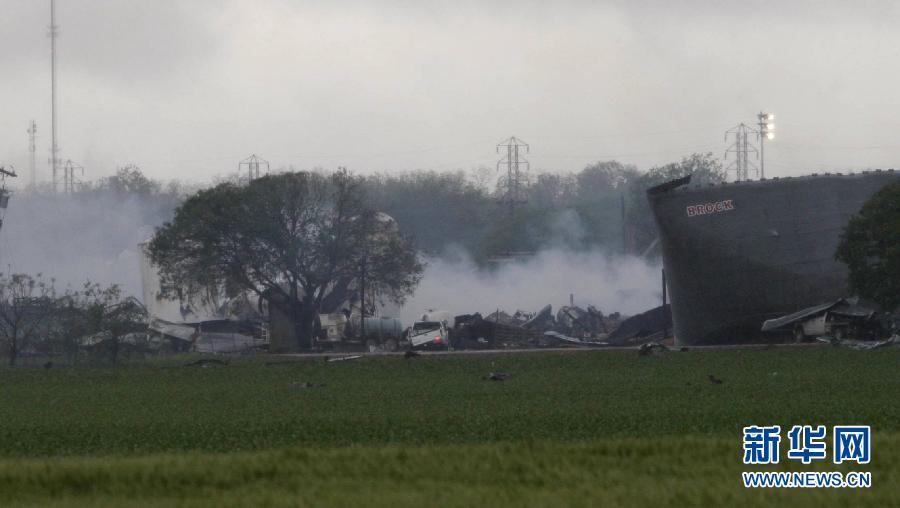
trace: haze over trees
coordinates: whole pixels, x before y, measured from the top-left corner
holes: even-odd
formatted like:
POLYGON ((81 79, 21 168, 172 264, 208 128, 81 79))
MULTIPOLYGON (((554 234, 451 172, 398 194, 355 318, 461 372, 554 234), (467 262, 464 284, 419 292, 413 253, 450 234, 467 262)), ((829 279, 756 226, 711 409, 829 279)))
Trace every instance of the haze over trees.
MULTIPOLYGON (((401 233, 409 236, 415 248, 428 256, 444 256, 462 251, 483 267, 490 258, 508 253, 556 248, 568 250, 657 255, 659 250, 649 249, 657 233, 644 193, 648 187, 693 171, 696 181, 719 181, 725 178, 718 161, 709 154, 695 154, 681 161, 645 170, 615 161, 596 162, 575 173, 532 171, 522 175, 521 202, 511 216, 503 202, 502 175, 487 167, 478 172, 450 171, 421 171, 399 174, 371 175, 359 179, 372 208, 394 217, 401 233)), ((138 244, 151 238, 156 228, 172 219, 175 208, 202 187, 182 182, 162 182, 147 177, 137 166, 126 166, 110 177, 78 185, 73 194, 55 194, 45 185, 33 190, 15 192, 7 213, 0 240, 4 265, 10 272, 33 273, 43 272, 56 278, 59 286, 79 285, 86 277, 107 285, 119 284, 125 294, 141 295, 138 244)), ((216 182, 246 185, 246 179, 233 176, 216 182)))
POLYGON ((378 209, 396 218, 402 229, 413 237, 417 248, 434 255, 442 255, 448 248, 461 247, 479 261, 510 252, 533 251, 549 247, 563 247, 574 250, 601 249, 613 253, 642 254, 656 239, 656 228, 645 195, 646 188, 693 173, 695 183, 718 183, 726 179, 719 159, 708 153, 688 156, 679 161, 641 172, 634 166, 614 161, 597 162, 576 173, 531 172, 522 179, 520 190, 521 203, 517 204, 515 214, 509 214, 503 201, 504 187, 489 188, 482 179, 474 179, 462 171, 453 173, 417 172, 398 175, 377 175, 366 178, 366 186, 378 209))

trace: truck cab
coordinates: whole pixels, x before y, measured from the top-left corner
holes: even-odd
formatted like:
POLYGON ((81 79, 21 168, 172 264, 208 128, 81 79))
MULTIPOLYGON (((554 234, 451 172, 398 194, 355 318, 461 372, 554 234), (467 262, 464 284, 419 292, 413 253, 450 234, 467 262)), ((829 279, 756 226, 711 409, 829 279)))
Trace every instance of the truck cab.
POLYGON ((442 321, 416 321, 409 330, 408 340, 412 349, 450 349, 449 332, 445 325, 442 321))

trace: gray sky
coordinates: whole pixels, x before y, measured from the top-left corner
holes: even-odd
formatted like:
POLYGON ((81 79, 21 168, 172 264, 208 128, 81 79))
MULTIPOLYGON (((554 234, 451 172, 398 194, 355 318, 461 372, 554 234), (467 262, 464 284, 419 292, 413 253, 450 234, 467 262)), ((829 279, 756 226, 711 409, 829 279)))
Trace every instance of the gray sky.
MULTIPOLYGON (((609 2, 512 2, 212 0, 58 0, 60 145, 63 156, 83 163, 90 179, 112 173, 119 164, 136 163, 150 176, 201 181, 236 170, 237 161, 255 151, 276 166, 301 168, 346 166, 357 172, 470 168, 495 165, 494 144, 514 134, 532 144, 532 169, 575 171, 591 161, 615 158, 645 168, 698 151, 724 152, 723 131, 765 109, 777 114, 778 138, 766 147, 768 176, 898 165, 900 143, 894 131, 900 122, 900 19, 895 2, 715 2, 687 1, 609 2)), ((49 0, 0 0, 0 161, 27 173, 27 127, 32 118, 38 122, 38 180, 49 179, 49 0)))

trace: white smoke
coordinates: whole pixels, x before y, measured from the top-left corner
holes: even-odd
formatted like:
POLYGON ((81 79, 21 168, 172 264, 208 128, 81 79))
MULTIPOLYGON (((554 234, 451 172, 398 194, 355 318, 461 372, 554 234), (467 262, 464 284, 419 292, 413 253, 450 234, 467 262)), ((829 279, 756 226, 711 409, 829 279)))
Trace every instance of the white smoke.
POLYGON ((0 272, 41 273, 46 279, 55 278, 57 288, 78 287, 88 279, 105 285, 119 284, 127 294, 140 298, 142 294, 138 244, 150 238, 155 228, 171 216, 171 208, 153 197, 115 197, 98 193, 94 195, 47 195, 19 192, 12 195, 0 233, 0 272))
POLYGON ((614 312, 631 315, 659 306, 661 302, 661 266, 637 257, 611 256, 597 250, 581 252, 549 248, 524 261, 511 262, 491 271, 479 269, 464 253, 456 253, 451 257, 430 259, 420 285, 401 310, 401 319, 406 324, 413 322, 427 309, 445 310, 455 315, 479 312, 485 315, 499 309, 511 314, 517 310, 535 312, 547 304, 553 304, 554 310, 569 303, 570 294, 574 295, 574 303, 579 306, 593 305, 606 314, 614 312))

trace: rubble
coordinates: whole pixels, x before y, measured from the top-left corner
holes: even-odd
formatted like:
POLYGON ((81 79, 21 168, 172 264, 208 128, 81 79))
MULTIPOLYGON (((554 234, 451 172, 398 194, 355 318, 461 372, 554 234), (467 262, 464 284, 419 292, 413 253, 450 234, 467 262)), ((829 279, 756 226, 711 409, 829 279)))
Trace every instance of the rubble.
POLYGON ((542 331, 552 329, 555 324, 552 313, 552 306, 549 304, 545 306, 532 317, 524 323, 522 325, 523 328, 542 331))
POLYGON ((844 347, 856 350, 868 350, 892 346, 900 345, 900 335, 894 333, 890 338, 879 341, 865 341, 849 339, 839 339, 834 337, 822 336, 815 340, 838 347, 844 347))
POLYGON ((534 314, 518 310, 511 315, 499 309, 483 317, 480 313, 458 315, 453 318, 454 325, 451 337, 454 349, 485 349, 563 347, 591 347, 611 345, 609 331, 620 327, 621 315, 615 312, 606 317, 599 309, 591 305, 584 308, 573 305, 563 306, 554 314, 552 305, 547 304, 534 314))
POLYGON ((667 339, 672 330, 671 310, 669 305, 655 308, 624 320, 609 337, 609 341, 615 345, 636 345, 645 343, 656 342, 667 339))
POLYGON ((581 346, 608 346, 609 342, 583 340, 579 338, 569 336, 553 331, 544 332, 545 337, 551 337, 557 339, 563 343, 581 346))
POLYGON ((167 342, 168 348, 177 352, 224 353, 241 352, 251 350, 265 349, 267 344, 263 337, 259 324, 252 321, 239 321, 223 319, 201 321, 196 323, 175 323, 156 318, 150 320, 148 327, 148 333, 152 336, 167 342))
POLYGON ((638 350, 638 356, 649 356, 669 351, 668 347, 658 342, 648 342, 641 345, 638 350))
POLYGON ((333 357, 326 357, 326 362, 330 363, 334 362, 338 362, 354 360, 362 358, 362 355, 347 355, 349 356, 333 357))
POLYGON ((882 326, 878 320, 876 311, 860 305, 856 299, 842 299, 810 307, 782 317, 765 321, 762 327, 762 332, 792 332, 795 342, 802 342, 810 338, 817 337, 830 336, 840 341, 850 338, 876 338, 882 326))

